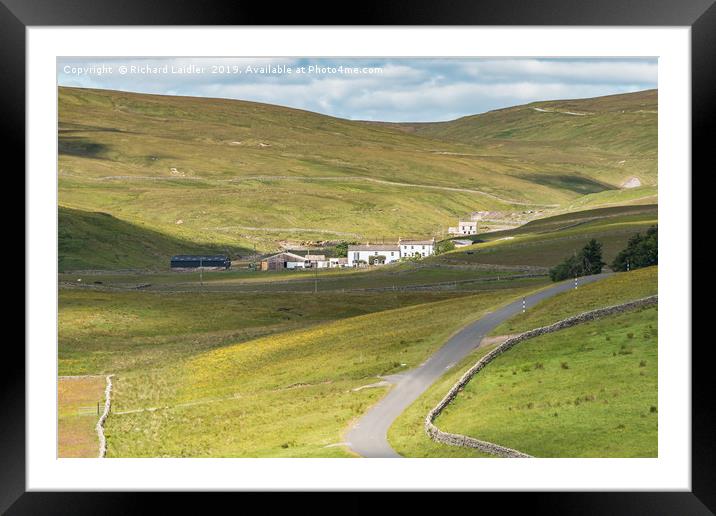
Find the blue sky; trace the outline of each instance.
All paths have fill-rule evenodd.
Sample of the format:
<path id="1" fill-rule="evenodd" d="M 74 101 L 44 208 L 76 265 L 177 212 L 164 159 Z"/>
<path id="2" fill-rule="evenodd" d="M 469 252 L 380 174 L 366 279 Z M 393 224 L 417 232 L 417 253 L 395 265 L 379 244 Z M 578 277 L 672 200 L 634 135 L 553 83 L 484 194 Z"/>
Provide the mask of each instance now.
<path id="1" fill-rule="evenodd" d="M 423 58 L 109 58 L 58 58 L 58 81 L 60 85 L 163 94 L 227 98 L 263 102 L 293 107 L 349 119 L 395 121 L 440 121 L 533 101 L 590 97 L 657 88 L 657 58 Z"/>

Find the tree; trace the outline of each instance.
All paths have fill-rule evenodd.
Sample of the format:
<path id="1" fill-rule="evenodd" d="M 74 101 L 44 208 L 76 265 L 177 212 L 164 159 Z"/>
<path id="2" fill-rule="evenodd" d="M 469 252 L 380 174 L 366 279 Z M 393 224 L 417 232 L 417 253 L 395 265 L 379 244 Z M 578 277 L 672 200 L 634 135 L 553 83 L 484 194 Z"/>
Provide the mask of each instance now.
<path id="1" fill-rule="evenodd" d="M 585 246 L 580 253 L 582 261 L 583 275 L 598 274 L 602 272 L 602 267 L 607 264 L 602 259 L 602 244 L 593 239 L 592 238 Z"/>
<path id="2" fill-rule="evenodd" d="M 650 226 L 644 235 L 638 233 L 630 238 L 625 249 L 619 252 L 612 263 L 611 268 L 615 271 L 624 271 L 658 264 L 658 226 Z"/>
<path id="3" fill-rule="evenodd" d="M 602 259 L 602 244 L 592 238 L 579 252 L 569 257 L 556 266 L 550 269 L 549 273 L 552 281 L 558 281 L 579 276 L 601 273 L 602 269 L 605 264 Z"/>
<path id="4" fill-rule="evenodd" d="M 552 281 L 559 281 L 579 275 L 578 272 L 578 261 L 576 255 L 568 258 L 556 266 L 550 269 L 549 274 Z"/>
<path id="5" fill-rule="evenodd" d="M 438 242 L 435 247 L 435 254 L 438 255 L 455 249 L 455 243 L 451 240 L 443 240 L 445 241 Z"/>
<path id="6" fill-rule="evenodd" d="M 354 245 L 357 243 L 355 242 L 342 241 L 335 245 L 335 252 L 337 257 L 347 257 L 347 252 L 349 244 L 350 245 Z"/>

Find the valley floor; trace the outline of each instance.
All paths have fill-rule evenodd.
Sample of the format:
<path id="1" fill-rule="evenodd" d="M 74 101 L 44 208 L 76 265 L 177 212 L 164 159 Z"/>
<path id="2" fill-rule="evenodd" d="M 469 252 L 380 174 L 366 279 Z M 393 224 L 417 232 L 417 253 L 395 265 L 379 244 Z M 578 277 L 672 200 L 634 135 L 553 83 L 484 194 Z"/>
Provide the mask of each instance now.
<path id="1" fill-rule="evenodd" d="M 105 426 L 109 457 L 354 457 L 345 444 L 350 426 L 387 393 L 389 386 L 383 379 L 419 367 L 459 329 L 504 305 L 551 285 L 546 268 L 596 236 L 606 242 L 604 259 L 609 262 L 631 236 L 657 222 L 655 206 L 589 211 L 546 219 L 500 234 L 486 234 L 473 245 L 416 262 L 354 270 L 266 273 L 243 269 L 203 273 L 179 273 L 157 270 L 63 272 L 59 274 L 59 375 L 113 375 L 113 407 Z M 500 326 L 499 333 L 516 333 L 574 311 L 639 297 L 656 289 L 656 268 L 615 275 L 599 287 L 585 286 L 534 306 Z M 456 371 L 470 367 L 467 361 L 456 364 L 402 414 L 388 432 L 391 444 L 400 454 L 410 456 L 475 456 L 474 452 L 450 449 L 425 440 L 422 426 L 427 400 L 432 400 Z M 94 441 L 90 416 L 77 420 L 87 443 Z M 103 395 L 88 383 L 84 397 L 100 402 Z M 484 427 L 469 427 L 470 417 L 457 420 L 466 432 L 482 432 Z M 62 450 L 76 439 L 61 433 Z M 91 454 L 92 445 L 85 444 L 83 450 L 69 453 Z M 578 449 L 564 445 L 567 453 L 581 453 Z M 483 352 L 481 347 L 470 358 Z"/>

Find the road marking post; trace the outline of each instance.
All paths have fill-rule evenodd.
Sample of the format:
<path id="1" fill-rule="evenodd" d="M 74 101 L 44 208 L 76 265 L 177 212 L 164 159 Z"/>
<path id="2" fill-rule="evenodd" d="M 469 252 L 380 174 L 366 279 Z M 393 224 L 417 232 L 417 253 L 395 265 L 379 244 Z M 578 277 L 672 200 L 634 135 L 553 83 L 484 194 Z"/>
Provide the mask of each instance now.
<path id="1" fill-rule="evenodd" d="M 574 289 L 578 289 L 578 278 L 579 277 L 575 276 L 574 283 Z"/>
<path id="2" fill-rule="evenodd" d="M 526 311 L 526 299 L 527 298 L 523 297 L 522 302 L 522 313 L 525 313 Z"/>

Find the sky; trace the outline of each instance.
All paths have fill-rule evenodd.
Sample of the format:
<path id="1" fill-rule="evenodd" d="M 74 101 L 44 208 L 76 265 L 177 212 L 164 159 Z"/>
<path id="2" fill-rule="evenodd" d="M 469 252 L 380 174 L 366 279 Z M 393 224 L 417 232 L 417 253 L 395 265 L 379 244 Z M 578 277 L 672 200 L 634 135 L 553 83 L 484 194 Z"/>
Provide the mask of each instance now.
<path id="1" fill-rule="evenodd" d="M 657 58 L 293 58 L 182 58 L 178 57 L 130 58 L 57 58 L 58 85 L 160 94 L 226 98 L 262 102 L 302 109 L 353 120 L 375 120 L 400 122 L 443 121 L 534 101 L 583 98 L 657 88 Z"/>

